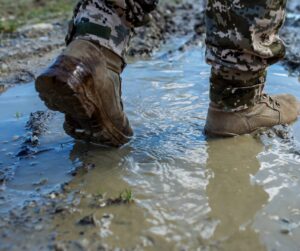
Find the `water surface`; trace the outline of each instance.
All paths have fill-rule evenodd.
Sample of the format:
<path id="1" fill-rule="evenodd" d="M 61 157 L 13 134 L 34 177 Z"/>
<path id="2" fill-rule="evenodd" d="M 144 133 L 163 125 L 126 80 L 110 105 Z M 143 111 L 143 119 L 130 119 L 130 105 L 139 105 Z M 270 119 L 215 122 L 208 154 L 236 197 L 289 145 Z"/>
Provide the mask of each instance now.
<path id="1" fill-rule="evenodd" d="M 290 136 L 285 139 L 273 135 L 256 138 L 248 135 L 229 139 L 207 140 L 203 133 L 208 103 L 208 88 L 209 68 L 204 61 L 203 47 L 197 47 L 166 56 L 163 51 L 151 60 L 132 62 L 123 74 L 123 94 L 125 106 L 136 135 L 129 144 L 120 149 L 111 149 L 75 142 L 64 133 L 62 128 L 63 116 L 57 113 L 47 124 L 49 130 L 42 136 L 38 149 L 43 151 L 25 158 L 16 157 L 27 132 L 25 126 L 30 112 L 46 109 L 37 96 L 33 84 L 17 86 L 0 95 L 0 170 L 9 175 L 10 179 L 1 186 L 0 203 L 0 213 L 4 218 L 13 207 L 16 213 L 26 201 L 43 200 L 50 191 L 59 191 L 62 183 L 69 181 L 69 204 L 74 210 L 69 214 L 58 214 L 48 220 L 44 231 L 37 227 L 39 234 L 20 232 L 13 246 L 10 242 L 14 236 L 14 230 L 7 229 L 11 239 L 2 238 L 0 249 L 17 250 L 21 245 L 33 250 L 44 247 L 49 239 L 48 233 L 54 233 L 58 241 L 78 240 L 94 251 L 100 244 L 110 248 L 123 248 L 130 250 L 300 250 L 300 179 L 300 121 L 288 128 Z M 300 86 L 297 78 L 289 76 L 282 66 L 276 65 L 270 68 L 267 91 L 273 94 L 285 92 L 294 93 L 300 100 Z M 135 203 L 101 208 L 91 206 L 91 201 L 95 201 L 95 195 L 104 195 L 108 198 L 117 196 L 125 189 L 132 189 Z M 78 220 L 93 213 L 97 221 L 96 226 L 82 226 L 77 224 Z M 91 165 L 96 165 L 87 172 L 81 171 L 75 178 L 71 174 L 74 169 Z M 0 233 L 7 226 L 0 224 Z M 175 44 L 182 42 L 175 39 Z"/>

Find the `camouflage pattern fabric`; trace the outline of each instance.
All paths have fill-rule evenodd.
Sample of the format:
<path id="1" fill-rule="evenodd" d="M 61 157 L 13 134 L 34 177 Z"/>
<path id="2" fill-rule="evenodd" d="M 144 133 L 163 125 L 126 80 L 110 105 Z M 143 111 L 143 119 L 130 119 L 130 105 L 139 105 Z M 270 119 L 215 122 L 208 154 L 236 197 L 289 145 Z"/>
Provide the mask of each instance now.
<path id="1" fill-rule="evenodd" d="M 146 22 L 149 11 L 150 13 L 156 6 L 158 0 L 80 0 L 75 8 L 73 17 L 70 23 L 69 30 L 66 39 L 67 44 L 71 42 L 74 39 L 78 38 L 93 41 L 111 50 L 121 57 L 124 57 L 133 27 L 139 26 Z"/>
<path id="2" fill-rule="evenodd" d="M 281 59 L 285 53 L 285 48 L 283 43 L 278 36 L 278 32 L 284 21 L 285 15 L 286 0 L 258 0 L 254 1 L 246 0 L 208 0 L 206 14 L 207 35 L 206 42 L 207 46 L 206 59 L 208 63 L 212 65 L 211 84 L 210 97 L 212 101 L 226 110 L 235 111 L 245 109 L 253 105 L 259 101 L 264 86 L 267 67 Z"/>
<path id="3" fill-rule="evenodd" d="M 286 0 L 208 0 L 206 14 L 207 36 L 206 40 L 207 48 L 206 58 L 208 63 L 212 65 L 210 96 L 212 101 L 230 111 L 236 111 L 248 108 L 258 102 L 262 93 L 266 77 L 266 68 L 271 64 L 276 62 L 285 55 L 285 47 L 277 34 L 284 20 Z M 158 0 L 80 0 L 75 9 L 66 40 L 67 44 L 74 39 L 79 38 L 93 41 L 111 50 L 120 56 L 124 58 L 133 27 L 143 24 L 147 19 L 147 15 L 156 7 Z"/>

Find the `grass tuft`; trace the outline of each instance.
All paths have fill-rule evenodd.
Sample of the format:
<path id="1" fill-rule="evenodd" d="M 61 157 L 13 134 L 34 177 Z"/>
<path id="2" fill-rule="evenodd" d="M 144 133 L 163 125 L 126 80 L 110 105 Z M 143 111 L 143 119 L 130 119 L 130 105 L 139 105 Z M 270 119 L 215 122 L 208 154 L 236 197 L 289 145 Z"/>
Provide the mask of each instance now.
<path id="1" fill-rule="evenodd" d="M 126 203 L 130 203 L 133 202 L 134 198 L 133 200 L 133 194 L 131 189 L 125 189 L 125 190 L 121 192 L 119 197 L 122 201 Z"/>
<path id="2" fill-rule="evenodd" d="M 72 13 L 73 8 L 77 0 L 20 0 L 16 1 L 6 0 L 0 0 L 0 33 L 7 33 L 16 31 L 18 27 L 27 24 L 32 24 L 58 18 L 64 18 L 69 19 Z"/>

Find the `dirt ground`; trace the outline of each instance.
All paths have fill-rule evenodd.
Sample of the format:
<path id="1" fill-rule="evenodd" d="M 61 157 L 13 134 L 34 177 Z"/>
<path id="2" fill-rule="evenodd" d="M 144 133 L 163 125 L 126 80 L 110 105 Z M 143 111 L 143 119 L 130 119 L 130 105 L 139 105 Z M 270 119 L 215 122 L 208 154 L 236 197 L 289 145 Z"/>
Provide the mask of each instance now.
<path id="1" fill-rule="evenodd" d="M 61 19 L 57 19 L 50 22 L 46 22 L 28 25 L 20 28 L 15 32 L 0 34 L 0 71 L 1 75 L 0 82 L 1 85 L 11 85 L 19 83 L 25 83 L 33 81 L 38 72 L 49 64 L 53 59 L 64 47 L 64 39 L 67 28 L 67 20 Z M 128 53 L 129 58 L 150 56 L 154 52 L 173 35 L 192 35 L 194 32 L 194 27 L 196 23 L 197 31 L 203 34 L 204 28 L 203 13 L 201 10 L 201 4 L 197 6 L 189 3 L 182 4 L 165 4 L 152 13 L 151 22 L 144 27 L 136 29 Z"/>
<path id="2" fill-rule="evenodd" d="M 5 86 L 21 83 L 25 83 L 33 81 L 38 72 L 52 62 L 53 58 L 64 48 L 64 39 L 67 28 L 67 20 L 60 17 L 50 21 L 41 23 L 26 25 L 17 29 L 17 31 L 10 33 L 4 33 L 0 34 L 0 70 L 1 76 L 0 81 L 1 89 L 5 89 Z M 172 36 L 191 35 L 190 43 L 180 48 L 182 50 L 185 46 L 204 41 L 205 33 L 204 16 L 202 8 L 203 4 L 196 5 L 188 3 L 180 4 L 165 4 L 159 7 L 152 15 L 152 19 L 150 23 L 144 27 L 136 29 L 135 34 L 128 52 L 129 57 L 146 57 L 151 55 L 156 51 Z M 300 24 L 300 5 L 294 1 L 290 1 L 287 18 L 285 25 L 281 32 L 281 35 L 287 45 L 287 53 L 284 62 L 285 66 L 294 74 L 300 72 L 300 50 L 299 46 L 300 39 L 300 35 L 298 31 Z"/>

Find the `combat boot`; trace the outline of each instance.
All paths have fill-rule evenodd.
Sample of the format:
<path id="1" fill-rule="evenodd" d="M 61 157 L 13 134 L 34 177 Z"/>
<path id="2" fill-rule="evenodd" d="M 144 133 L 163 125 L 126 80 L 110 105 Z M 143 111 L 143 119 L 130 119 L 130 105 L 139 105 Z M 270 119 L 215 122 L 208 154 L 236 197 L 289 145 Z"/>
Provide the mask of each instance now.
<path id="1" fill-rule="evenodd" d="M 205 129 L 205 134 L 212 136 L 234 136 L 251 133 L 261 128 L 268 128 L 282 124 L 289 124 L 295 121 L 299 113 L 299 104 L 294 96 L 286 94 L 282 95 L 270 96 L 263 94 L 258 102 L 253 106 L 247 109 L 238 111 L 226 111 L 219 106 L 211 102 L 209 107 Z"/>
<path id="2" fill-rule="evenodd" d="M 297 100 L 294 96 L 287 94 L 272 96 L 263 93 L 264 86 L 266 81 L 266 71 L 264 70 L 257 72 L 243 72 L 231 70 L 216 70 L 213 67 L 210 80 L 210 103 L 205 128 L 206 135 L 217 136 L 233 136 L 251 133 L 261 128 L 268 128 L 282 124 L 289 124 L 296 120 L 299 112 L 299 104 Z"/>
<path id="3" fill-rule="evenodd" d="M 123 110 L 123 106 L 121 96 L 121 79 L 119 75 L 123 68 L 124 64 L 122 58 L 104 47 L 97 45 L 90 41 L 77 39 L 71 42 L 66 49 L 48 69 L 37 78 L 35 85 L 40 97 L 51 110 L 59 111 L 65 114 L 66 119 L 64 127 L 67 133 L 74 138 L 98 144 L 108 145 L 118 147 L 128 142 L 131 138 L 133 133 L 128 120 Z"/>

